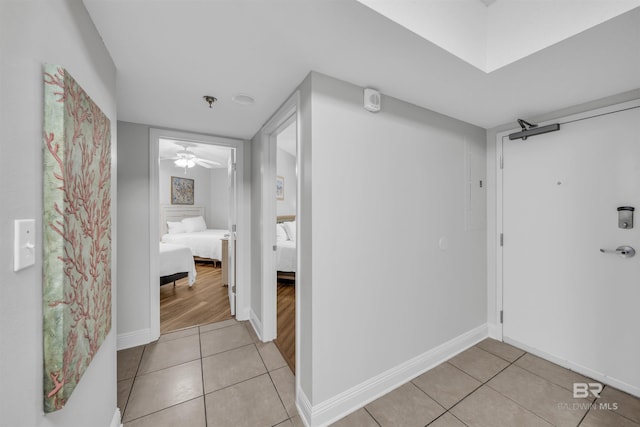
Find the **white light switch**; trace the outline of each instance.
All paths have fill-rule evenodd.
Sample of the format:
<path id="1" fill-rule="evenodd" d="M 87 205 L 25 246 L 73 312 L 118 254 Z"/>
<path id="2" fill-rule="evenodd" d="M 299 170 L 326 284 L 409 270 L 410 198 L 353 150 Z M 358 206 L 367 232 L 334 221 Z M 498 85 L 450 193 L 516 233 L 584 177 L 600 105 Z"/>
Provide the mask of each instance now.
<path id="1" fill-rule="evenodd" d="M 15 220 L 14 231 L 14 271 L 18 271 L 35 264 L 35 219 L 24 219 L 22 220 Z"/>

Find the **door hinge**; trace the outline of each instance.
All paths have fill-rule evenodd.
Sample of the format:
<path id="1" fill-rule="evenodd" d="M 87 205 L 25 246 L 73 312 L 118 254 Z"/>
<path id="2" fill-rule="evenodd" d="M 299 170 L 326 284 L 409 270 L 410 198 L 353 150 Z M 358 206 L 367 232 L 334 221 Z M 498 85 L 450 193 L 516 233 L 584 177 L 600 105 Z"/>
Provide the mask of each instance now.
<path id="1" fill-rule="evenodd" d="M 232 224 L 232 232 L 236 232 L 237 230 L 237 226 L 236 224 Z"/>
<path id="2" fill-rule="evenodd" d="M 504 160 L 502 155 L 500 158 L 500 169 L 503 169 L 504 167 Z"/>
<path id="3" fill-rule="evenodd" d="M 232 171 L 236 171 L 237 169 L 237 165 L 236 163 L 232 163 Z"/>
<path id="4" fill-rule="evenodd" d="M 500 323 L 503 324 L 503 310 L 501 310 L 500 313 Z"/>
<path id="5" fill-rule="evenodd" d="M 500 246 L 502 247 L 504 243 L 503 233 L 501 233 L 500 236 Z"/>
<path id="6" fill-rule="evenodd" d="M 232 287 L 232 293 L 234 293 L 235 295 L 236 291 L 236 286 L 235 283 Z"/>

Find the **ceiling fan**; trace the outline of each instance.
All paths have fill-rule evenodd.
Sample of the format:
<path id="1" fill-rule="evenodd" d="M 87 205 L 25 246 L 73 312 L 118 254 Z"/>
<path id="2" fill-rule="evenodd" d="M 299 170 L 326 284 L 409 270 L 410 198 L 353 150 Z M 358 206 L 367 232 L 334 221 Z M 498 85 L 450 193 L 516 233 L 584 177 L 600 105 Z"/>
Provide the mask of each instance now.
<path id="1" fill-rule="evenodd" d="M 207 168 L 212 168 L 215 166 L 220 166 L 221 164 L 217 162 L 197 157 L 194 152 L 190 151 L 188 147 L 195 147 L 196 144 L 185 142 L 174 142 L 183 148 L 175 154 L 175 156 L 162 158 L 162 160 L 173 160 L 176 167 L 185 168 L 185 173 L 187 168 L 192 168 L 198 165 Z"/>

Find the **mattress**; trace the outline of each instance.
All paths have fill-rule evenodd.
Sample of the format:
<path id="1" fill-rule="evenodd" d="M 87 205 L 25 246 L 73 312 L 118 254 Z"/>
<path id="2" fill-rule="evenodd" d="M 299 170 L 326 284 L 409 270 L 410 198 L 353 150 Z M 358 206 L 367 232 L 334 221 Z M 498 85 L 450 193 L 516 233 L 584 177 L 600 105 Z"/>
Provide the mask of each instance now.
<path id="1" fill-rule="evenodd" d="M 159 243 L 159 267 L 160 277 L 173 275 L 173 274 L 185 272 L 188 273 L 188 281 L 190 286 L 195 282 L 197 273 L 196 272 L 194 260 L 189 247 L 183 245 L 166 243 Z"/>
<path id="2" fill-rule="evenodd" d="M 277 271 L 286 272 L 296 272 L 297 259 L 296 258 L 296 242 L 289 240 L 285 241 L 278 241 L 276 251 L 276 267 Z"/>
<path id="3" fill-rule="evenodd" d="M 227 230 L 208 229 L 204 231 L 187 233 L 167 234 L 163 235 L 161 241 L 167 243 L 180 244 L 190 248 L 193 256 L 218 260 L 222 260 L 222 244 L 221 239 L 228 234 Z"/>

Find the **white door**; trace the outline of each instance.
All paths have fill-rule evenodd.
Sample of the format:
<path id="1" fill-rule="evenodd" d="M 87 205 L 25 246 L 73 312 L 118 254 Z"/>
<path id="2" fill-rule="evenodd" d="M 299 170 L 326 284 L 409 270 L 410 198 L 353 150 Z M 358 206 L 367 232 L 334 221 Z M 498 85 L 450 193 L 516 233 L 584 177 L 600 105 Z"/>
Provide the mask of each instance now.
<path id="1" fill-rule="evenodd" d="M 640 107 L 562 125 L 560 131 L 532 137 L 525 141 L 504 141 L 503 200 L 503 308 L 504 312 L 503 335 L 505 341 L 518 344 L 591 376 L 640 395 L 640 252 L 630 259 L 611 253 L 603 253 L 599 249 L 612 250 L 624 245 L 640 249 Z M 636 222 L 633 229 L 619 229 L 617 208 L 621 206 L 634 206 Z"/>
<path id="2" fill-rule="evenodd" d="M 234 316 L 236 309 L 235 293 L 236 289 L 236 250 L 235 250 L 237 234 L 236 225 L 236 167 L 235 150 L 232 149 L 228 165 L 229 204 L 228 227 L 229 231 L 228 250 L 228 277 L 229 281 L 228 286 L 228 293 L 231 315 Z"/>

